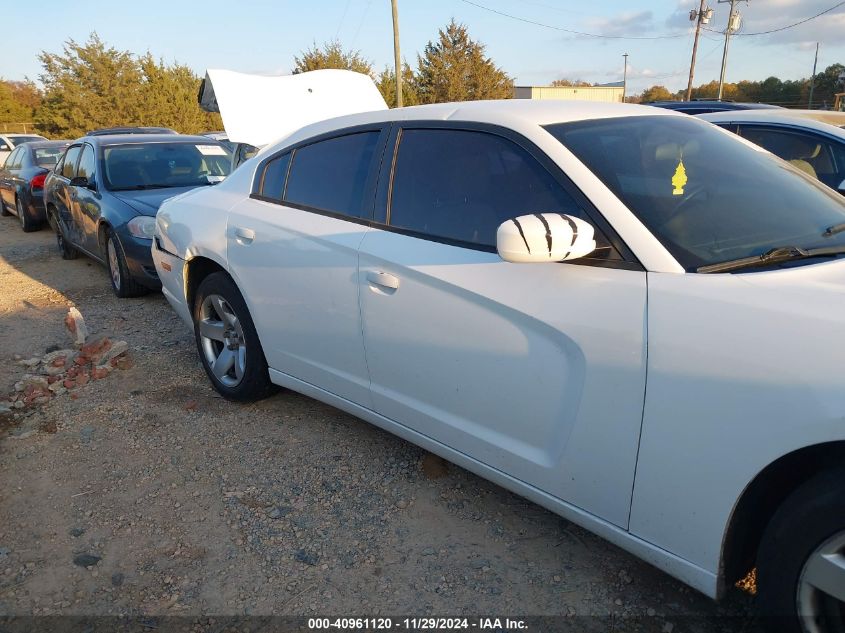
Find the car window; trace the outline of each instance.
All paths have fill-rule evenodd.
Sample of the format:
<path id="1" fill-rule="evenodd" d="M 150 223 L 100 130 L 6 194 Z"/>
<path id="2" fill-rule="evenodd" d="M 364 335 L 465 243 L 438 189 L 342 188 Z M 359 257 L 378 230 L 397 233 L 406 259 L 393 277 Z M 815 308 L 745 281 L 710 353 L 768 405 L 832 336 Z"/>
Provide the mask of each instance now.
<path id="1" fill-rule="evenodd" d="M 487 247 L 495 247 L 497 229 L 504 221 L 521 215 L 549 212 L 564 213 L 587 219 L 576 202 L 541 164 L 516 143 L 497 135 L 477 131 L 442 129 L 403 129 L 397 155 L 389 211 L 389 225 L 436 237 Z"/>
<path id="2" fill-rule="evenodd" d="M 824 236 L 826 230 L 845 221 L 845 199 L 796 168 L 693 117 L 657 116 L 619 117 L 550 125 L 545 128 L 582 161 L 643 223 L 686 269 L 764 254 L 774 248 L 790 246 L 805 248 L 845 245 L 845 232 Z"/>
<path id="3" fill-rule="evenodd" d="M 77 145 L 69 148 L 64 158 L 62 170 L 62 176 L 68 179 L 72 179 L 75 175 L 77 159 L 79 155 L 81 147 Z"/>
<path id="4" fill-rule="evenodd" d="M 12 153 L 7 156 L 6 161 L 4 165 L 5 169 L 16 169 L 16 162 L 22 150 L 19 148 L 13 150 Z"/>
<path id="5" fill-rule="evenodd" d="M 86 144 L 84 146 L 77 170 L 77 177 L 84 177 L 90 181 L 94 181 L 95 171 L 95 159 L 93 147 Z"/>
<path id="6" fill-rule="evenodd" d="M 749 125 L 740 125 L 739 132 L 743 137 L 773 153 L 809 175 L 815 177 L 829 186 L 835 188 L 845 179 L 845 163 L 843 165 L 841 145 L 832 142 L 822 136 L 797 130 L 788 130 Z M 836 145 L 840 146 L 838 152 Z"/>
<path id="7" fill-rule="evenodd" d="M 289 152 L 268 162 L 264 169 L 259 192 L 261 196 L 281 202 L 284 191 L 284 187 L 291 155 Z"/>
<path id="8" fill-rule="evenodd" d="M 54 166 L 63 153 L 65 148 L 61 146 L 55 147 L 37 148 L 34 150 L 35 154 L 35 163 L 41 167 L 50 168 Z"/>
<path id="9" fill-rule="evenodd" d="M 374 131 L 350 134 L 321 141 L 296 149 L 293 153 L 284 201 L 355 217 L 363 217 L 370 214 L 365 212 L 364 196 L 367 180 L 380 132 Z"/>

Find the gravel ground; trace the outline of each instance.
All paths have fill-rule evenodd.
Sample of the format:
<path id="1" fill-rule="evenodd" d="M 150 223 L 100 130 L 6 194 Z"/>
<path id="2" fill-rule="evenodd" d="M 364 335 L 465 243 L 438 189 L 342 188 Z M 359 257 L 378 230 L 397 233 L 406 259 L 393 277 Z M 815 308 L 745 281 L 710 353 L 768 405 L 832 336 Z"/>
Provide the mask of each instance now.
<path id="1" fill-rule="evenodd" d="M 191 336 L 160 294 L 125 301 L 112 296 L 104 269 L 89 260 L 62 261 L 49 231 L 23 235 L 14 218 L 1 218 L 0 229 L 0 400 L 26 372 L 13 355 L 26 359 L 71 344 L 62 322 L 69 306 L 77 306 L 94 335 L 127 341 L 133 366 L 35 405 L 6 414 L 0 449 L 0 615 L 302 615 L 455 614 L 647 616 L 659 631 L 757 631 L 751 598 L 736 591 L 720 606 L 630 555 L 533 504 L 338 410 L 289 391 L 249 406 L 230 404 L 214 394 L 199 364 Z"/>

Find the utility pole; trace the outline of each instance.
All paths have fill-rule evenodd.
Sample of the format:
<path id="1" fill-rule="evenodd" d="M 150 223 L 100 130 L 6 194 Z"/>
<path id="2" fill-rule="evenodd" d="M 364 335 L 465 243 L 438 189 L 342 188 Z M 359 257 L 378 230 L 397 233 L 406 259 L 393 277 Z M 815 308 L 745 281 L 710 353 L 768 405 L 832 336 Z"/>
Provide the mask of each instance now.
<path id="1" fill-rule="evenodd" d="M 810 87 L 808 105 L 808 109 L 812 109 L 813 98 L 815 79 L 816 74 L 817 70 L 818 54 L 819 50 L 819 43 L 817 42 L 814 61 L 813 70 L 811 78 L 811 83 Z"/>
<path id="2" fill-rule="evenodd" d="M 622 102 L 624 103 L 626 102 L 627 84 L 627 65 L 629 53 L 626 53 L 622 55 L 624 59 L 623 82 L 623 89 Z"/>
<path id="3" fill-rule="evenodd" d="M 400 108 L 403 107 L 402 88 L 402 74 L 400 50 L 399 29 L 397 0 L 391 0 L 393 30 L 395 66 L 396 90 L 396 106 Z"/>
<path id="4" fill-rule="evenodd" d="M 730 36 L 739 29 L 741 21 L 740 14 L 735 9 L 735 5 L 740 0 L 718 0 L 718 3 L 730 2 L 730 12 L 727 25 L 725 32 L 725 39 L 720 77 L 718 95 L 718 99 L 722 100 L 726 69 L 729 46 Z"/>
<path id="5" fill-rule="evenodd" d="M 690 67 L 688 84 L 686 96 L 686 101 L 690 101 L 691 99 L 694 74 L 697 52 L 699 42 L 701 26 L 709 23 L 713 15 L 713 10 L 705 7 L 705 0 L 701 0 L 699 10 L 690 10 L 690 20 L 696 22 L 695 34 Z"/>

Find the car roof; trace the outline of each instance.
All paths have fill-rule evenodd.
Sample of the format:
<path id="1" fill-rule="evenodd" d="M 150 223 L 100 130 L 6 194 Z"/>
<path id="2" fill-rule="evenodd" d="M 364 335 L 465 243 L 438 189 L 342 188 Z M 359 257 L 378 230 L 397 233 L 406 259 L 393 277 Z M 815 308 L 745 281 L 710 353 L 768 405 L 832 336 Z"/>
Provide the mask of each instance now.
<path id="1" fill-rule="evenodd" d="M 87 136 L 99 136 L 121 134 L 179 134 L 170 128 L 162 127 L 125 126 L 121 127 L 101 128 L 92 130 L 86 133 Z"/>
<path id="2" fill-rule="evenodd" d="M 324 133 L 358 125 L 406 120 L 467 121 L 496 124 L 505 126 L 544 125 L 606 118 L 640 116 L 689 116 L 669 110 L 630 104 L 580 101 L 513 99 L 499 100 L 471 101 L 412 106 L 347 115 L 310 124 L 273 143 L 272 147 L 280 147 Z"/>
<path id="3" fill-rule="evenodd" d="M 795 112 L 783 109 L 784 110 L 765 110 L 733 111 L 695 115 L 699 118 L 714 123 L 746 123 L 787 125 L 792 127 L 822 132 L 845 140 L 845 129 L 834 125 L 809 118 L 801 112 Z"/>
<path id="4" fill-rule="evenodd" d="M 682 101 L 658 101 L 646 102 L 641 105 L 649 105 L 663 108 L 679 110 L 707 108 L 711 108 L 723 110 L 741 110 L 764 109 L 780 109 L 782 107 L 763 103 L 737 102 L 718 100 L 705 100 Z"/>
<path id="5" fill-rule="evenodd" d="M 21 144 L 20 146 L 26 146 L 35 149 L 47 148 L 56 147 L 66 146 L 71 144 L 71 140 L 52 140 L 50 141 L 33 141 Z"/>
<path id="6" fill-rule="evenodd" d="M 101 146 L 133 144 L 142 144 L 162 142 L 175 143 L 218 144 L 220 143 L 206 136 L 173 134 L 113 134 L 81 137 L 75 140 L 74 143 L 86 142 Z"/>

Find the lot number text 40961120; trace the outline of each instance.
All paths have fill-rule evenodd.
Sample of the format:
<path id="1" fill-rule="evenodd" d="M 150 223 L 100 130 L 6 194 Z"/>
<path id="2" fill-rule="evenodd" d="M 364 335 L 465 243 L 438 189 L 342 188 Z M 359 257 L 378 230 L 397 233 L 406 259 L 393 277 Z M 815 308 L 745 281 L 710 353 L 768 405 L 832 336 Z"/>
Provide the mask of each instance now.
<path id="1" fill-rule="evenodd" d="M 417 630 L 440 631 L 465 629 L 508 631 L 513 631 L 526 629 L 527 625 L 524 620 L 505 618 L 474 618 L 420 617 L 396 619 L 383 617 L 365 618 L 308 618 L 308 630 L 328 630 L 332 629 L 349 630 Z"/>

